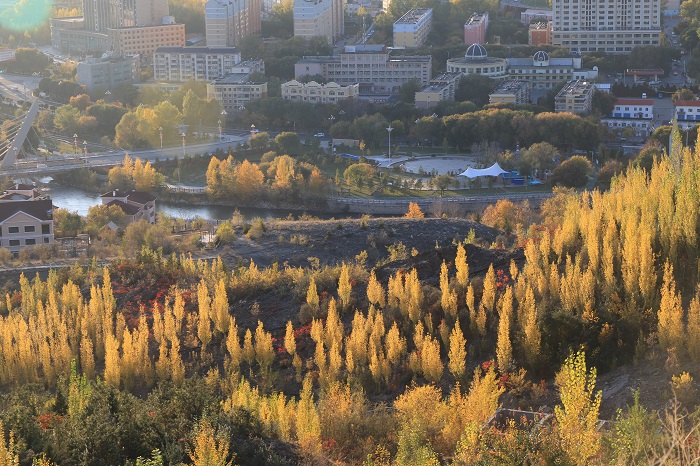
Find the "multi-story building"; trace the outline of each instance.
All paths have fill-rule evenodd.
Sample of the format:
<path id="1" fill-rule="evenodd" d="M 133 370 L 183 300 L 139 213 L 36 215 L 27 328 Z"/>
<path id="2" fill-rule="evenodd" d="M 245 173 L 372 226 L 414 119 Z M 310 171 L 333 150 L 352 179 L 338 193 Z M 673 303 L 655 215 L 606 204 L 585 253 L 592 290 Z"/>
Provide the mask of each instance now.
<path id="1" fill-rule="evenodd" d="M 395 22 L 393 26 L 393 41 L 394 47 L 414 48 L 419 47 L 425 43 L 431 30 L 433 11 L 431 8 L 423 8 L 419 9 L 411 9 Z"/>
<path id="2" fill-rule="evenodd" d="M 301 101 L 312 103 L 336 103 L 345 100 L 357 98 L 359 94 L 359 83 L 342 86 L 334 82 L 330 82 L 324 85 L 313 81 L 306 83 L 302 83 L 296 80 L 292 80 L 281 84 L 281 94 L 283 99 Z"/>
<path id="3" fill-rule="evenodd" d="M 484 76 L 499 80 L 503 80 L 508 78 L 507 67 L 507 61 L 501 58 L 489 57 L 487 51 L 481 44 L 475 43 L 470 46 L 465 53 L 465 57 L 448 59 L 446 65 L 447 73 L 460 73 L 463 75 L 471 75 L 475 74 Z"/>
<path id="4" fill-rule="evenodd" d="M 139 81 L 139 63 L 140 59 L 138 56 L 130 57 L 121 57 L 108 56 L 101 58 L 89 58 L 85 61 L 77 63 L 77 79 L 78 83 L 85 85 L 90 92 L 96 89 L 111 89 L 122 85 L 135 83 Z"/>
<path id="5" fill-rule="evenodd" d="M 612 129 L 619 130 L 630 127 L 638 130 L 646 134 L 651 130 L 654 113 L 654 99 L 619 98 L 615 101 L 613 111 L 609 117 L 601 119 L 601 123 L 606 125 Z"/>
<path id="6" fill-rule="evenodd" d="M 662 0 L 552 0 L 553 18 L 552 44 L 577 52 L 585 52 L 604 51 L 610 53 L 629 53 L 636 46 L 659 46 L 661 31 L 661 10 Z"/>
<path id="7" fill-rule="evenodd" d="M 184 24 L 175 24 L 172 20 L 167 24 L 163 24 L 154 26 L 134 27 L 108 30 L 108 34 L 110 41 L 111 50 L 121 55 L 139 55 L 144 59 L 150 60 L 153 56 L 154 52 L 160 47 L 185 47 L 185 28 Z"/>
<path id="8" fill-rule="evenodd" d="M 267 82 L 251 82 L 251 73 L 235 73 L 226 76 L 207 84 L 207 98 L 215 98 L 227 112 L 238 111 L 243 110 L 249 101 L 267 97 Z"/>
<path id="9" fill-rule="evenodd" d="M 486 42 L 486 34 L 489 22 L 489 17 L 488 13 L 474 13 L 464 25 L 464 44 L 482 44 Z"/>
<path id="10" fill-rule="evenodd" d="M 123 55 L 140 55 L 149 59 L 156 47 L 173 45 L 184 46 L 184 25 L 175 24 L 173 16 L 169 16 L 168 0 L 83 0 L 84 17 L 80 18 L 54 18 L 51 22 L 52 46 L 69 53 L 81 53 L 110 50 Z"/>
<path id="11" fill-rule="evenodd" d="M 500 103 L 521 105 L 530 103 L 530 96 L 528 83 L 524 81 L 503 81 L 493 92 L 489 94 L 489 104 Z"/>
<path id="12" fill-rule="evenodd" d="M 211 47 L 159 47 L 154 54 L 153 61 L 154 79 L 158 81 L 181 82 L 191 79 L 198 81 L 209 81 L 214 80 L 234 72 L 233 68 L 241 61 L 241 55 L 236 47 Z"/>
<path id="13" fill-rule="evenodd" d="M 552 16 L 553 14 L 551 9 L 527 9 L 520 14 L 521 22 L 524 26 L 527 26 L 534 22 L 547 22 L 552 21 Z"/>
<path id="14" fill-rule="evenodd" d="M 347 47 L 338 55 L 330 56 L 304 57 L 295 64 L 295 80 L 305 76 L 319 75 L 328 81 L 332 81 L 342 85 L 358 83 L 368 85 L 370 93 L 397 93 L 401 86 L 409 81 L 414 80 L 422 85 L 427 85 L 431 79 L 432 61 L 432 56 L 391 56 L 391 51 L 382 45 L 356 45 Z"/>
<path id="15" fill-rule="evenodd" d="M 295 37 L 302 37 L 308 39 L 318 36 L 327 37 L 329 44 L 333 44 L 335 40 L 343 35 L 344 31 L 344 8 L 345 0 L 294 0 L 294 7 L 293 17 L 294 27 L 294 33 Z"/>
<path id="16" fill-rule="evenodd" d="M 242 39 L 251 35 L 260 33 L 261 27 L 261 9 L 260 0 L 208 0 L 205 5 L 205 18 L 206 44 L 211 47 L 231 47 L 239 44 Z"/>
<path id="17" fill-rule="evenodd" d="M 101 200 L 103 205 L 116 205 L 126 214 L 126 223 L 131 223 L 140 220 L 144 220 L 150 223 L 155 223 L 156 219 L 156 209 L 155 202 L 157 198 L 149 193 L 131 190 L 126 192 L 122 192 L 118 190 L 113 190 L 101 195 Z"/>
<path id="18" fill-rule="evenodd" d="M 592 82 L 576 80 L 568 83 L 559 91 L 555 97 L 555 112 L 567 112 L 577 114 L 586 114 L 591 112 L 593 96 L 596 89 Z"/>
<path id="19" fill-rule="evenodd" d="M 461 73 L 443 73 L 431 79 L 430 83 L 415 94 L 415 108 L 428 109 L 436 105 L 441 101 L 446 100 L 454 100 L 456 91 L 462 75 Z"/>
<path id="20" fill-rule="evenodd" d="M 598 74 L 597 67 L 590 69 L 582 69 L 582 61 L 581 57 L 563 58 L 550 58 L 546 52 L 540 50 L 531 58 L 506 58 L 509 79 L 527 81 L 533 89 L 553 89 L 572 80 L 584 80 L 589 81 L 597 79 Z"/>
<path id="21" fill-rule="evenodd" d="M 528 30 L 528 44 L 533 46 L 546 45 L 551 44 L 551 22 L 539 22 L 535 23 L 530 23 Z"/>
<path id="22" fill-rule="evenodd" d="M 675 102 L 675 116 L 679 126 L 683 129 L 686 130 L 693 127 L 700 122 L 700 100 L 679 100 Z"/>
<path id="23" fill-rule="evenodd" d="M 7 249 L 16 255 L 22 247 L 48 244 L 54 243 L 53 205 L 51 200 L 40 197 L 34 186 L 29 185 L 17 184 L 8 189 L 0 198 L 0 246 Z"/>
<path id="24" fill-rule="evenodd" d="M 75 52 L 93 53 L 98 52 L 105 52 L 109 50 L 109 36 L 105 33 L 99 33 L 84 29 L 85 22 L 83 17 L 75 17 L 51 18 L 50 22 L 51 28 L 51 44 L 53 48 L 67 54 L 71 54 Z"/>

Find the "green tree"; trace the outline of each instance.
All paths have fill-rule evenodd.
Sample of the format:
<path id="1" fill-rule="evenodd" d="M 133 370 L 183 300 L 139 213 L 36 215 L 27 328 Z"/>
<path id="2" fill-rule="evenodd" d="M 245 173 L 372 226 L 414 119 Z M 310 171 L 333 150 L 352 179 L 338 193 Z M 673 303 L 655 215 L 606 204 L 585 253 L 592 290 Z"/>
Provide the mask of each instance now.
<path id="1" fill-rule="evenodd" d="M 81 231 L 85 226 L 83 219 L 77 212 L 73 212 L 63 208 L 55 208 L 53 212 L 54 222 L 55 229 L 65 234 L 74 234 Z"/>
<path id="2" fill-rule="evenodd" d="M 87 227 L 88 231 L 92 236 L 97 235 L 102 228 L 110 222 L 114 222 L 119 228 L 124 226 L 125 215 L 123 210 L 119 207 L 115 205 L 96 205 L 89 208 L 87 219 Z"/>
<path id="3" fill-rule="evenodd" d="M 458 182 L 452 175 L 443 174 L 431 178 L 428 182 L 431 187 L 440 191 L 441 198 L 444 194 L 444 191 L 449 188 L 458 186 Z"/>
<path id="4" fill-rule="evenodd" d="M 593 172 L 593 168 L 590 162 L 586 157 L 580 156 L 573 156 L 560 164 L 554 171 L 551 177 L 551 181 L 555 185 L 559 184 L 566 187 L 579 188 L 585 186 L 588 181 L 588 176 Z"/>
<path id="5" fill-rule="evenodd" d="M 283 132 L 278 134 L 275 138 L 275 142 L 277 145 L 281 154 L 296 155 L 299 153 L 300 147 L 300 139 L 298 134 L 293 132 Z"/>
<path id="6" fill-rule="evenodd" d="M 369 163 L 357 163 L 349 166 L 344 172 L 343 177 L 347 180 L 348 184 L 352 184 L 360 188 L 366 185 L 371 186 L 373 185 L 373 181 L 375 170 Z"/>
<path id="7" fill-rule="evenodd" d="M 248 143 L 252 149 L 263 149 L 269 147 L 271 140 L 270 135 L 266 132 L 259 132 L 249 138 Z"/>

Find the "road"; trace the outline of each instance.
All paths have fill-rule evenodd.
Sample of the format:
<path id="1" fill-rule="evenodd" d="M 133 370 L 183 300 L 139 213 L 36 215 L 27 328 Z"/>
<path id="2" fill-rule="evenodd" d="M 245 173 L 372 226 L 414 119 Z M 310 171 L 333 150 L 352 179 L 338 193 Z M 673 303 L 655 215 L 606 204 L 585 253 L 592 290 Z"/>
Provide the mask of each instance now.
<path id="1" fill-rule="evenodd" d="M 86 156 L 79 155 L 69 156 L 51 156 L 47 158 L 35 158 L 25 159 L 9 168 L 0 168 L 0 174 L 13 176 L 24 175 L 42 175 L 71 170 L 83 167 L 107 167 L 121 164 L 126 154 L 134 158 L 139 158 L 145 161 L 168 160 L 183 156 L 183 147 L 170 147 L 166 148 L 142 151 L 122 151 L 91 153 Z M 184 153 L 190 155 L 206 153 L 211 153 L 217 149 L 228 150 L 229 146 L 234 147 L 247 140 L 247 136 L 225 136 L 221 142 L 217 141 L 206 143 L 186 145 Z"/>

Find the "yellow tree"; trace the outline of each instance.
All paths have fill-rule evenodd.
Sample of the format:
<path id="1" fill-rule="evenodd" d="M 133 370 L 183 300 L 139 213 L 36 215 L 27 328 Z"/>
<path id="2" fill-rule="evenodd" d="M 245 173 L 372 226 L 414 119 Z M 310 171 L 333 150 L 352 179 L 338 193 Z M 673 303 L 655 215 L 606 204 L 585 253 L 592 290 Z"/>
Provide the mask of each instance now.
<path id="1" fill-rule="evenodd" d="M 211 320 L 210 316 L 211 312 L 211 301 L 206 283 L 203 278 L 198 285 L 197 289 L 198 309 L 198 320 L 197 335 L 202 344 L 202 350 L 205 350 L 207 346 L 210 342 L 212 337 L 211 326 Z"/>
<path id="2" fill-rule="evenodd" d="M 229 304 L 224 278 L 221 278 L 216 286 L 213 299 L 211 303 L 211 312 L 217 331 L 224 335 L 228 331 L 230 323 Z"/>
<path id="3" fill-rule="evenodd" d="M 409 202 L 409 207 L 407 212 L 404 216 L 404 218 L 412 218 L 416 219 L 420 218 L 424 218 L 424 214 L 417 203 L 413 202 Z"/>
<path id="4" fill-rule="evenodd" d="M 18 448 L 15 442 L 14 432 L 10 431 L 9 434 L 9 439 L 7 444 L 5 440 L 5 434 L 2 422 L 0 420 L 0 466 L 19 466 Z"/>
<path id="5" fill-rule="evenodd" d="M 512 365 L 512 346 L 510 336 L 510 331 L 513 309 L 513 298 L 512 287 L 508 286 L 500 301 L 501 309 L 499 321 L 496 352 L 498 365 L 499 370 L 504 373 L 510 370 Z"/>
<path id="6" fill-rule="evenodd" d="M 688 343 L 688 353 L 692 360 L 696 362 L 700 361 L 700 294 L 696 294 L 696 295 L 691 302 L 688 309 L 688 321 L 687 325 Z"/>
<path id="7" fill-rule="evenodd" d="M 286 327 L 284 342 L 285 348 L 287 352 L 290 356 L 294 356 L 296 352 L 296 342 L 294 334 L 293 326 L 291 321 L 288 321 Z"/>
<path id="8" fill-rule="evenodd" d="M 341 303 L 341 309 L 347 309 L 349 305 L 351 296 L 352 286 L 351 287 L 349 272 L 347 264 L 343 263 L 338 283 L 338 295 L 340 299 Z"/>
<path id="9" fill-rule="evenodd" d="M 235 169 L 235 181 L 234 194 L 244 201 L 249 201 L 257 197 L 260 193 L 263 187 L 264 175 L 257 165 L 251 163 L 247 160 L 245 160 Z"/>
<path id="10" fill-rule="evenodd" d="M 459 242 L 457 246 L 456 259 L 455 257 L 456 277 L 456 282 L 458 287 L 462 291 L 466 289 L 469 283 L 469 266 L 467 262 L 467 257 L 465 249 L 463 243 Z"/>
<path id="11" fill-rule="evenodd" d="M 233 461 L 227 461 L 229 456 L 229 438 L 221 432 L 217 433 L 215 428 L 211 425 L 210 421 L 203 419 L 198 424 L 193 442 L 193 448 L 188 448 L 187 453 L 194 466 L 231 466 Z"/>
<path id="12" fill-rule="evenodd" d="M 596 381 L 596 368 L 587 371 L 584 351 L 579 351 L 568 357 L 561 370 L 557 375 L 556 380 L 559 387 L 562 406 L 555 407 L 555 414 L 557 422 L 557 427 L 562 449 L 573 463 L 581 466 L 589 464 L 590 460 L 598 453 L 600 444 L 600 436 L 597 431 L 598 415 L 602 395 L 601 391 L 594 392 Z"/>
<path id="13" fill-rule="evenodd" d="M 262 372 L 267 373 L 274 360 L 274 348 L 272 342 L 272 338 L 270 334 L 264 330 L 263 322 L 259 321 L 255 333 L 255 344 L 254 348 L 255 352 L 255 358 L 259 365 Z"/>
<path id="14" fill-rule="evenodd" d="M 449 344 L 449 360 L 448 367 L 450 371 L 457 380 L 461 379 L 465 372 L 466 366 L 466 359 L 467 355 L 466 348 L 466 342 L 458 320 L 450 335 Z"/>
<path id="15" fill-rule="evenodd" d="M 386 294 L 381 284 L 377 279 L 376 276 L 375 270 L 373 269 L 370 274 L 370 276 L 367 288 L 367 297 L 370 304 L 373 304 L 377 307 L 384 308 L 386 304 Z"/>
<path id="16" fill-rule="evenodd" d="M 458 307 L 457 298 L 457 294 L 450 289 L 448 273 L 448 268 L 444 260 L 443 261 L 441 267 L 440 281 L 441 299 L 441 304 L 444 314 L 456 320 Z"/>
<path id="17" fill-rule="evenodd" d="M 683 312 L 680 293 L 677 292 L 675 282 L 673 275 L 673 268 L 670 264 L 666 263 L 664 270 L 664 277 L 661 292 L 661 297 L 660 306 L 658 312 L 658 336 L 660 345 L 663 349 L 676 348 L 680 353 L 684 348 L 685 335 L 683 321 Z"/>

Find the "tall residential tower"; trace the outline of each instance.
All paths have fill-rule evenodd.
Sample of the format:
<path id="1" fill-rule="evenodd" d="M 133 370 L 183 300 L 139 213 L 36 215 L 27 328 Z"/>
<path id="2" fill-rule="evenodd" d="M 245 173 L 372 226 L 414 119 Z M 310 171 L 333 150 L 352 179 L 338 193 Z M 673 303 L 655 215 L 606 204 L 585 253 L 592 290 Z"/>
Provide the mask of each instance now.
<path id="1" fill-rule="evenodd" d="M 660 46 L 662 0 L 552 0 L 553 17 L 552 44 L 566 48 L 573 52 L 585 52 L 604 51 L 610 53 L 629 53 L 635 46 Z"/>
<path id="2" fill-rule="evenodd" d="M 205 7 L 205 21 L 207 45 L 215 47 L 229 47 L 238 45 L 242 39 L 250 35 L 259 33 L 261 29 L 261 5 L 260 0 L 207 0 Z"/>

